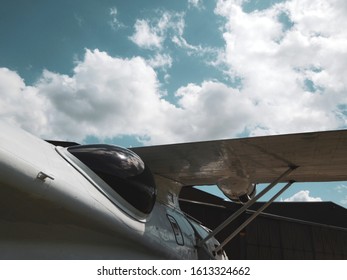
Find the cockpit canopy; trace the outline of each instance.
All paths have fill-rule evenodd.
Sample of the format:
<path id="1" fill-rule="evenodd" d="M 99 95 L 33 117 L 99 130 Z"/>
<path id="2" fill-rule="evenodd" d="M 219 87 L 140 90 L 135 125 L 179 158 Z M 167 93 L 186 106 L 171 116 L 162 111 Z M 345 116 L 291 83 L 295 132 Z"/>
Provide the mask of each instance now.
<path id="1" fill-rule="evenodd" d="M 69 147 L 68 151 L 72 154 L 88 167 L 113 189 L 113 190 L 134 207 L 143 213 L 147 214 L 150 213 L 154 205 L 156 196 L 156 187 L 152 173 L 138 155 L 127 149 L 115 146 L 101 144 L 103 145 L 81 145 Z"/>

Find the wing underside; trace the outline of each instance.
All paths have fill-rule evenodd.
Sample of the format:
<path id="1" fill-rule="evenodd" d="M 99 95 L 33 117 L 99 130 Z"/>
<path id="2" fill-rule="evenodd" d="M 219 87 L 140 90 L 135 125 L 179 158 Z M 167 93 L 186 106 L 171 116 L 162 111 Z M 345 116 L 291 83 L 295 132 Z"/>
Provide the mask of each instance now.
<path id="1" fill-rule="evenodd" d="M 281 181 L 313 182 L 336 181 L 342 181 L 347 180 L 347 130 L 307 133 L 224 140 L 166 145 L 135 148 L 131 149 L 138 153 L 150 167 L 154 174 L 180 183 L 186 186 L 191 185 L 216 184 L 222 180 L 246 180 L 252 183 L 266 183 L 271 182 L 290 167 L 298 167 Z"/>

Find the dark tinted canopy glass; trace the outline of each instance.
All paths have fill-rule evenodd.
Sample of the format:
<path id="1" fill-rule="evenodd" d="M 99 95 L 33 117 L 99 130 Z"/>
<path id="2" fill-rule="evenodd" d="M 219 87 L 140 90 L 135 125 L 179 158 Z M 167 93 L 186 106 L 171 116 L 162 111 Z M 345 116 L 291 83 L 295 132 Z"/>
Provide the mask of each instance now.
<path id="1" fill-rule="evenodd" d="M 133 206 L 137 209 L 144 213 L 149 213 L 152 209 L 155 203 L 156 189 L 154 180 L 152 174 L 138 155 L 127 149 L 110 145 L 81 145 L 79 146 L 73 146 L 68 148 L 68 151 L 80 160 L 102 179 L 116 192 Z"/>

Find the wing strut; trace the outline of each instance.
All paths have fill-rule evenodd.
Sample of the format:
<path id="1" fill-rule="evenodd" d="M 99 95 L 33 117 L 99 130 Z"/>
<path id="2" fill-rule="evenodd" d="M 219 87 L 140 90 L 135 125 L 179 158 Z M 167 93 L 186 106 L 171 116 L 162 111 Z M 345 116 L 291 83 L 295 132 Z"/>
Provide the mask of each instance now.
<path id="1" fill-rule="evenodd" d="M 221 249 L 230 241 L 240 232 L 250 223 L 260 214 L 280 195 L 291 186 L 294 182 L 295 181 L 290 181 L 282 188 L 266 203 L 254 213 L 253 213 L 251 217 L 250 217 L 241 225 L 227 238 L 214 250 L 217 252 Z"/>
<path id="2" fill-rule="evenodd" d="M 275 186 L 286 176 L 298 167 L 296 166 L 290 166 L 289 168 L 263 190 L 252 199 L 246 203 L 238 210 L 234 213 L 219 226 L 198 243 L 199 247 L 204 245 L 209 239 L 213 237 L 217 234 L 238 217 L 257 201 L 261 197 L 269 191 Z M 265 209 L 280 195 L 295 181 L 291 181 L 287 184 L 277 193 L 265 204 L 257 211 L 237 229 L 225 240 L 214 250 L 217 252 L 224 246 L 233 238 L 245 227 L 261 213 Z"/>

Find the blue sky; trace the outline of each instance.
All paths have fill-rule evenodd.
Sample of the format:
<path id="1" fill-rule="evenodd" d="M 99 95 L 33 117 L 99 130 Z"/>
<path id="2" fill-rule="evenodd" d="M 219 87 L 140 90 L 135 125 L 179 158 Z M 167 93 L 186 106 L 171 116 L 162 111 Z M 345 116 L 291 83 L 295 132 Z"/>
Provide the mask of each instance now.
<path id="1" fill-rule="evenodd" d="M 0 12 L 0 117 L 18 125 L 41 137 L 75 141 L 83 143 L 104 142 L 127 146 L 145 145 L 311 131 L 318 131 L 347 128 L 347 80 L 347 4 L 342 0 L 292 0 L 288 1 L 224 0 L 135 1 L 103 0 L 48 1 L 38 0 L 2 0 Z M 282 195 L 282 200 L 332 200 L 343 206 L 347 206 L 347 182 L 325 184 L 298 184 Z"/>

